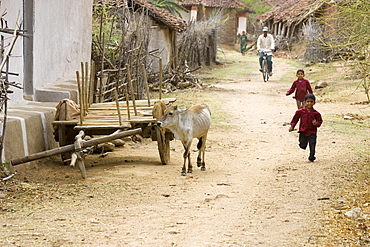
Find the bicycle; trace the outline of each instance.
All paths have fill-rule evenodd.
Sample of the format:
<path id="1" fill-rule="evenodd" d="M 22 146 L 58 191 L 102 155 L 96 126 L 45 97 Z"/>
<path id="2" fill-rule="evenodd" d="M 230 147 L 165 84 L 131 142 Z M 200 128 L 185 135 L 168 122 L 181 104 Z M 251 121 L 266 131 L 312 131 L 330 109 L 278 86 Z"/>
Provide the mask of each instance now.
<path id="1" fill-rule="evenodd" d="M 262 74 L 264 82 L 267 82 L 269 79 L 269 73 L 268 68 L 267 55 L 268 57 L 267 51 L 262 51 L 263 53 L 262 70 Z"/>

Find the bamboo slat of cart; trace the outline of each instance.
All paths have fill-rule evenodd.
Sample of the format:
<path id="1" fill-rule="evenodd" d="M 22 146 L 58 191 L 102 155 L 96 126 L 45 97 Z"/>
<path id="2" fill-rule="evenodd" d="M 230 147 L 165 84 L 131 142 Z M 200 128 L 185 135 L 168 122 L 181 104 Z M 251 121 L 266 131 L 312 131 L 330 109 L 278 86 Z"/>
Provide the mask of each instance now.
<path id="1" fill-rule="evenodd" d="M 117 96 L 116 89 L 114 89 L 115 97 L 115 102 L 93 103 L 90 101 L 91 97 L 92 87 L 91 81 L 93 77 L 88 75 L 88 72 L 93 73 L 92 63 L 90 70 L 89 69 L 87 63 L 81 63 L 81 75 L 77 70 L 77 79 L 79 88 L 80 104 L 81 113 L 80 122 L 74 129 L 104 129 L 114 128 L 119 129 L 130 128 L 132 124 L 139 123 L 155 123 L 156 121 L 152 115 L 152 109 L 155 102 L 160 99 L 146 100 L 135 100 L 135 96 L 132 85 L 130 73 L 128 72 L 128 84 L 124 85 L 126 93 L 125 101 L 119 101 Z M 163 99 L 167 105 L 168 104 L 175 102 L 176 98 Z M 128 91 L 130 91 L 132 100 L 128 100 Z M 127 72 L 130 68 L 127 64 L 126 65 Z"/>
<path id="2" fill-rule="evenodd" d="M 98 108 L 103 108 L 106 106 L 111 107 L 115 107 L 115 102 L 106 102 L 102 103 L 94 103 L 90 105 L 89 109 Z M 140 106 L 145 107 L 143 106 L 148 107 L 148 101 L 146 100 L 138 100 L 134 101 L 136 102 L 137 109 L 141 109 L 139 108 Z M 161 99 L 167 104 L 172 103 L 176 101 L 176 98 L 163 98 L 165 99 Z M 126 107 L 127 105 L 125 101 L 119 101 L 120 107 Z M 150 103 L 151 103 L 151 107 L 153 106 L 155 102 L 159 100 L 160 99 L 152 99 Z"/>

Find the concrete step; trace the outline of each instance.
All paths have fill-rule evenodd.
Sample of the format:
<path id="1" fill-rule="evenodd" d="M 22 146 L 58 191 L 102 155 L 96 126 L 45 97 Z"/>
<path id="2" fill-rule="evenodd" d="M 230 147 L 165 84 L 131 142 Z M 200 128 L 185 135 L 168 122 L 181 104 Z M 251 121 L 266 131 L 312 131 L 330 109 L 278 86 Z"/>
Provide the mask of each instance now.
<path id="1" fill-rule="evenodd" d="M 78 88 L 76 78 L 62 78 L 53 83 L 42 88 L 36 88 L 32 101 L 24 101 L 21 103 L 11 105 L 12 102 L 8 102 L 8 108 L 6 126 L 4 145 L 2 158 L 2 162 L 5 163 L 17 158 L 21 158 L 29 155 L 59 147 L 59 145 L 54 139 L 54 131 L 52 123 L 54 119 L 57 104 L 64 99 L 70 99 L 78 103 Z M 39 162 L 46 159 L 42 159 L 35 161 L 15 166 L 14 170 L 19 172 L 23 169 L 29 169 L 38 165 Z M 54 157 L 60 160 L 62 165 L 61 157 Z M 2 126 L 0 126 L 0 135 L 2 131 Z M 0 119 L 3 120 L 3 114 Z M 0 125 L 3 124 L 1 120 Z M 0 115 L 5 113 L 1 112 Z"/>
<path id="2" fill-rule="evenodd" d="M 54 118 L 57 103 L 35 102 L 30 102 L 14 106 L 8 107 L 6 126 L 2 162 L 5 163 L 13 159 L 28 156 L 28 155 L 59 147 L 58 143 L 54 139 L 52 122 Z M 29 165 L 37 165 L 37 160 L 31 164 L 20 165 L 13 168 L 18 171 Z M 2 115 L 0 119 L 4 119 Z"/>
<path id="3" fill-rule="evenodd" d="M 46 85 L 45 87 L 41 88 L 35 88 L 34 99 L 34 101 L 39 102 L 59 102 L 64 99 L 70 99 L 78 103 L 78 86 L 75 78 L 64 78 L 57 81 L 51 85 Z"/>

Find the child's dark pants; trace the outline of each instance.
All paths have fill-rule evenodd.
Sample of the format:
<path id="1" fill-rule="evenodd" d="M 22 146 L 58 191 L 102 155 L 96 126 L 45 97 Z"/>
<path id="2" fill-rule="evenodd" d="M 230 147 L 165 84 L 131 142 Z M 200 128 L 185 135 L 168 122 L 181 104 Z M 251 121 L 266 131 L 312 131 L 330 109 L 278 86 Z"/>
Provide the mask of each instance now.
<path id="1" fill-rule="evenodd" d="M 309 136 L 306 136 L 304 132 L 300 132 L 302 133 L 299 133 L 299 144 L 300 148 L 305 149 L 309 143 L 310 152 L 310 154 L 309 158 L 311 161 L 315 160 L 315 151 L 317 136 L 316 134 L 313 134 Z"/>

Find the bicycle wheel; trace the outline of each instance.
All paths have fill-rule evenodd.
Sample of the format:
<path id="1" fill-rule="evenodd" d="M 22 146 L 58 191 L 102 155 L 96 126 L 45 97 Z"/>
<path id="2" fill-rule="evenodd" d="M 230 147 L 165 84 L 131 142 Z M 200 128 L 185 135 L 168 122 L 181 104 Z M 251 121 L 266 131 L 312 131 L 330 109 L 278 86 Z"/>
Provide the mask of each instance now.
<path id="1" fill-rule="evenodd" d="M 267 82 L 269 78 L 268 72 L 268 68 L 267 61 L 265 58 L 263 61 L 263 78 L 264 82 Z"/>

